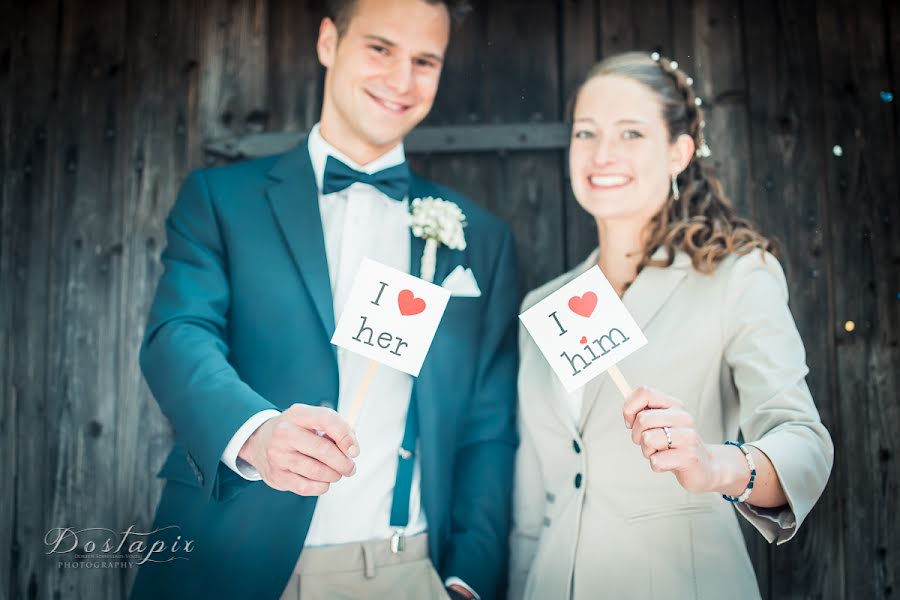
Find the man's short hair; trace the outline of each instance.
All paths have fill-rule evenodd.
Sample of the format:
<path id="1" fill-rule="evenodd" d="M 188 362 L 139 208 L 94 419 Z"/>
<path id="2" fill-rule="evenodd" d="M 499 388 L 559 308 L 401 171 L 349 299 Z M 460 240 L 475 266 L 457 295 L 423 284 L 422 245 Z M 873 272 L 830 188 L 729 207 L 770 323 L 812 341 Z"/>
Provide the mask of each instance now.
<path id="1" fill-rule="evenodd" d="M 346 31 L 352 18 L 356 6 L 357 0 L 328 0 L 327 5 L 328 15 L 335 24 L 338 31 L 338 35 L 342 36 Z M 446 6 L 452 23 L 456 25 L 460 25 L 471 10 L 471 3 L 467 0 L 424 0 L 427 4 L 434 5 L 442 4 Z"/>

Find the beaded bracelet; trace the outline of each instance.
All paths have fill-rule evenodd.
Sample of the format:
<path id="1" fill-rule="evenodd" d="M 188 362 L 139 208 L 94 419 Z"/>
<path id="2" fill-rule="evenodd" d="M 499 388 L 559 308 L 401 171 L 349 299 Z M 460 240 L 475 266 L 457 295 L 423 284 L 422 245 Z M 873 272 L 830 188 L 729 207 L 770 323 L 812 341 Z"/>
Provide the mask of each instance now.
<path id="1" fill-rule="evenodd" d="M 753 457 L 749 450 L 744 447 L 744 442 L 726 441 L 724 445 L 731 445 L 740 449 L 744 454 L 751 473 L 750 479 L 746 488 L 740 496 L 734 497 L 723 494 L 722 497 L 726 500 L 733 503 L 744 503 L 750 495 L 754 486 L 755 478 L 757 473 Z"/>

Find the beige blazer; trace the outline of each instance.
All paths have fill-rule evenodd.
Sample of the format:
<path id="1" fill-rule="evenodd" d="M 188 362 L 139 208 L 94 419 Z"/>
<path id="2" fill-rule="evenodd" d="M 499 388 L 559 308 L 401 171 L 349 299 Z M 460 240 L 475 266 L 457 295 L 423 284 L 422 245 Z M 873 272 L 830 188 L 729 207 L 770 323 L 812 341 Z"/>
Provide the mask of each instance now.
<path id="1" fill-rule="evenodd" d="M 524 327 L 520 331 L 521 364 L 518 383 L 521 442 L 517 457 L 511 553 L 510 599 L 608 599 L 759 598 L 759 591 L 736 516 L 747 518 L 768 541 L 782 543 L 791 539 L 823 491 L 833 463 L 833 445 L 808 391 L 804 348 L 787 303 L 787 287 L 782 269 L 774 256 L 757 253 L 726 258 L 711 276 L 694 270 L 687 255 L 679 252 L 670 268 L 644 268 L 622 298 L 649 342 L 618 364 L 631 386 L 649 385 L 684 401 L 705 443 L 736 440 L 739 432 L 772 460 L 790 504 L 783 509 L 755 509 L 743 504 L 735 507 L 715 493 L 696 495 L 684 491 L 671 473 L 654 473 L 623 424 L 623 398 L 605 373 L 585 386 L 580 421 L 576 423 L 568 407 L 566 392 Z M 596 264 L 596 250 L 582 265 L 528 294 L 523 303 L 523 311 Z"/>

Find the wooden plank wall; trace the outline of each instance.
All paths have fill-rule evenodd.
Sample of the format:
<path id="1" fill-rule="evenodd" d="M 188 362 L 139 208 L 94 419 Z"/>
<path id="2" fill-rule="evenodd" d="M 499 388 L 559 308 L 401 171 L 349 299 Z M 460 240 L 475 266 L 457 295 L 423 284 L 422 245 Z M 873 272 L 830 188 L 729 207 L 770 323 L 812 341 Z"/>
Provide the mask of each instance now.
<path id="1" fill-rule="evenodd" d="M 213 137 L 255 131 L 304 130 L 317 120 L 322 81 L 313 46 L 323 3 L 288 0 L 208 0 L 204 2 L 37 1 L 4 4 L 0 26 L 0 520 L 0 598 L 123 598 L 134 575 L 128 570 L 65 570 L 44 554 L 43 537 L 52 526 L 147 527 L 162 486 L 153 477 L 171 442 L 171 433 L 138 373 L 137 352 L 164 245 L 163 221 L 185 172 L 208 163 L 202 144 Z M 795 315 L 807 346 L 811 387 L 836 444 L 836 466 L 825 495 L 794 542 L 771 548 L 751 531 L 747 538 L 764 595 L 770 598 L 888 598 L 900 594 L 900 387 L 900 234 L 898 101 L 884 102 L 879 92 L 896 90 L 900 66 L 900 7 L 872 0 L 627 0 L 483 0 L 454 39 L 431 125 L 563 120 L 568 97 L 594 59 L 627 49 L 657 50 L 676 59 L 693 75 L 704 102 L 714 162 L 737 206 L 782 241 Z M 580 261 L 596 243 L 594 227 L 569 192 L 564 151 L 411 157 L 418 170 L 467 193 L 509 221 L 517 234 L 523 288 L 533 287 Z"/>

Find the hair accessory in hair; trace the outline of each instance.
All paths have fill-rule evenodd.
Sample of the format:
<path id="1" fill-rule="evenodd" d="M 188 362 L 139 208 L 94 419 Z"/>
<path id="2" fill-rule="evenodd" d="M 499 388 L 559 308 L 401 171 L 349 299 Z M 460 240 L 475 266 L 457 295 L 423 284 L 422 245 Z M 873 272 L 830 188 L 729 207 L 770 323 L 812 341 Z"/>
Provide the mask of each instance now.
<path id="1" fill-rule="evenodd" d="M 694 102 L 697 107 L 698 105 L 698 107 L 702 105 L 702 99 L 699 97 L 695 97 Z"/>
<path id="2" fill-rule="evenodd" d="M 658 52 L 654 52 L 650 54 L 651 59 L 656 62 L 658 62 L 660 59 L 660 55 Z"/>
<path id="3" fill-rule="evenodd" d="M 693 84 L 693 78 L 689 76 L 688 76 L 686 80 L 686 82 L 688 86 L 692 86 Z"/>
<path id="4" fill-rule="evenodd" d="M 678 62 L 676 61 L 670 61 L 670 69 L 673 71 L 678 69 Z"/>

